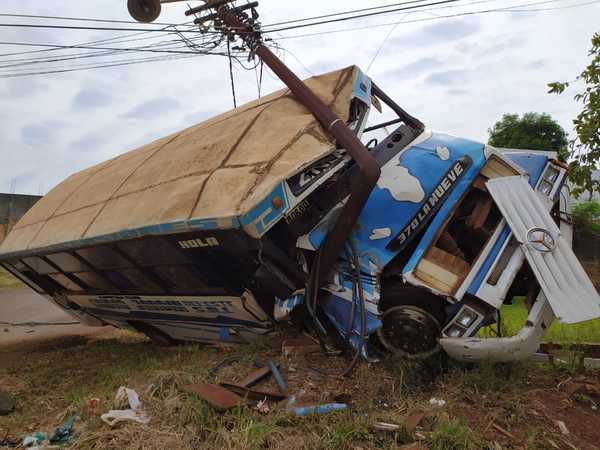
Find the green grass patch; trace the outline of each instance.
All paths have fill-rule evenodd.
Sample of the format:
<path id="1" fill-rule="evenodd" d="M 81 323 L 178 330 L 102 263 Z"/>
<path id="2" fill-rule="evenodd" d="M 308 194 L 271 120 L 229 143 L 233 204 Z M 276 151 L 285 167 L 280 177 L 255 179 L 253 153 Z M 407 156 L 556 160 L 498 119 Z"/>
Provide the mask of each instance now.
<path id="1" fill-rule="evenodd" d="M 7 289 L 20 287 L 24 285 L 16 278 L 5 270 L 4 268 L 0 267 L 0 289 Z"/>
<path id="2" fill-rule="evenodd" d="M 554 321 L 551 326 L 546 332 L 543 339 L 546 342 L 572 343 L 591 342 L 600 342 L 600 319 L 571 325 L 564 324 L 557 320 Z M 502 327 L 502 332 L 504 336 L 512 336 L 517 334 L 525 324 L 528 314 L 523 299 L 516 299 L 512 305 L 503 305 L 501 309 Z M 481 331 L 483 336 L 490 337 L 490 333 L 485 329 Z"/>
<path id="3" fill-rule="evenodd" d="M 440 417 L 437 425 L 428 440 L 432 450 L 479 450 L 487 447 L 482 439 L 469 427 L 465 421 L 459 418 Z"/>

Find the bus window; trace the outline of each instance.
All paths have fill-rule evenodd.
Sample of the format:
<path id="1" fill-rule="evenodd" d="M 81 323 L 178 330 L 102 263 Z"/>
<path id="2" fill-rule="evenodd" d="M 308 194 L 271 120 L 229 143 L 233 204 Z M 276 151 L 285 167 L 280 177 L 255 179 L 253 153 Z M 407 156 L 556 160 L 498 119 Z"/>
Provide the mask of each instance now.
<path id="1" fill-rule="evenodd" d="M 154 282 L 148 279 L 140 270 L 131 268 L 133 269 L 109 270 L 104 272 L 104 275 L 118 288 L 122 290 L 149 293 L 160 293 L 164 291 Z"/>
<path id="2" fill-rule="evenodd" d="M 84 282 L 89 288 L 93 290 L 110 291 L 114 290 L 113 286 L 103 277 L 93 272 L 77 272 L 72 274 Z"/>
<path id="3" fill-rule="evenodd" d="M 182 264 L 187 262 L 186 257 L 171 243 L 163 239 L 156 237 L 141 239 L 122 242 L 117 244 L 118 248 L 122 251 L 138 264 L 144 266 L 172 265 L 177 264 Z"/>
<path id="4" fill-rule="evenodd" d="M 23 262 L 38 274 L 44 274 L 57 273 L 58 270 L 40 258 L 38 257 L 29 257 L 23 259 Z"/>
<path id="5" fill-rule="evenodd" d="M 170 284 L 173 291 L 186 292 L 207 289 L 207 285 L 202 280 L 203 276 L 194 267 L 187 265 L 183 266 L 165 266 L 153 267 L 152 269 L 157 276 Z"/>
<path id="6" fill-rule="evenodd" d="M 68 253 L 58 253 L 56 254 L 45 255 L 47 256 L 45 257 L 57 266 L 64 272 L 76 272 L 89 270 L 89 268 L 83 263 L 74 256 Z"/>
<path id="7" fill-rule="evenodd" d="M 98 269 L 113 269 L 130 267 L 131 265 L 128 261 L 113 249 L 107 246 L 100 246 L 96 247 L 77 250 L 76 253 L 94 267 Z"/>
<path id="8" fill-rule="evenodd" d="M 49 274 L 52 279 L 61 286 L 68 291 L 84 291 L 83 287 L 77 284 L 70 279 L 64 275 L 59 273 Z"/>

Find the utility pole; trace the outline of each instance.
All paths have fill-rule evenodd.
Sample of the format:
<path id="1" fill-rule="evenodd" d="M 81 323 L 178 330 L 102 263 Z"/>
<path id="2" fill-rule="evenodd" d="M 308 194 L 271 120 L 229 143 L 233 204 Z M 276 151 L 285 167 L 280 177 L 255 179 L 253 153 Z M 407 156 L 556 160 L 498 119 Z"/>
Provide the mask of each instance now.
<path id="1" fill-rule="evenodd" d="M 206 27 L 206 24 L 212 22 L 216 30 L 222 31 L 231 41 L 238 36 L 251 51 L 251 56 L 256 55 L 275 73 L 294 95 L 349 154 L 360 168 L 360 174 L 354 182 L 349 196 L 334 226 L 328 233 L 320 248 L 316 266 L 312 275 L 312 289 L 318 289 L 336 262 L 339 254 L 343 250 L 345 242 L 352 231 L 368 199 L 380 176 L 380 167 L 367 149 L 339 116 L 338 116 L 291 71 L 264 43 L 262 38 L 256 8 L 258 1 L 234 7 L 229 4 L 234 0 L 206 0 L 204 5 L 187 10 L 186 15 L 201 15 L 195 19 L 193 23 Z M 142 5 L 160 0 L 128 0 L 137 3 L 141 11 Z M 160 3 L 168 2 L 164 0 Z"/>

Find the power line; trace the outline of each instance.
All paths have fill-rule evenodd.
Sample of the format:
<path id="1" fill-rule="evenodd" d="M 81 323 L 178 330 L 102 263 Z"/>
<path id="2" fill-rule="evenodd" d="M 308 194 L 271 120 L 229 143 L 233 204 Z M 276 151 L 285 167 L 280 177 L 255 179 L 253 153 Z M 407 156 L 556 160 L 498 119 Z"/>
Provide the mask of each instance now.
<path id="1" fill-rule="evenodd" d="M 82 49 L 99 50 L 96 52 L 84 54 L 59 55 L 55 58 L 48 57 L 25 59 L 26 64 L 19 64 L 0 66 L 3 69 L 23 65 L 49 63 L 83 58 L 102 57 L 108 57 L 118 53 L 133 52 L 147 52 L 186 56 L 210 55 L 225 56 L 224 53 L 219 53 L 214 50 L 224 38 L 207 41 L 204 35 L 189 39 L 182 34 L 181 26 L 188 26 L 189 23 L 161 29 L 171 34 L 177 34 L 181 40 L 161 41 L 145 46 L 137 47 L 98 47 L 91 45 L 73 45 L 63 46 L 48 44 L 20 43 L 3 43 L 7 45 L 42 46 L 47 48 L 30 52 L 20 52 L 26 54 L 45 51 L 58 51 L 68 49 Z M 280 37 L 286 39 L 352 31 L 361 29 L 397 25 L 401 23 L 411 23 L 493 12 L 522 12 L 533 11 L 529 9 L 519 9 L 565 0 L 545 0 L 547 1 L 525 3 L 508 7 L 466 12 L 443 16 L 382 24 L 376 24 L 349 29 L 333 30 L 310 34 Z M 104 63 L 90 63 L 81 65 L 77 68 L 71 67 L 46 68 L 39 71 L 33 71 L 29 69 L 14 69 L 20 73 L 4 73 L 3 78 L 54 73 L 68 72 L 157 61 L 170 60 L 164 56 L 157 58 L 147 58 L 139 60 L 115 60 Z M 460 0 L 447 0 L 391 10 L 377 11 L 377 14 L 388 14 L 399 11 L 409 9 L 404 15 L 415 12 L 446 8 L 457 7 L 457 5 L 436 6 L 438 8 L 423 9 L 424 7 L 458 2 Z M 154 39 L 157 35 L 148 30 L 136 35 L 152 34 L 153 35 L 129 40 L 127 35 L 117 36 L 99 41 L 91 42 L 124 42 Z M 583 6 L 599 3 L 600 0 L 588 1 L 590 2 L 545 9 L 549 10 Z M 359 16 L 343 17 L 336 22 L 355 19 Z M 202 48 L 203 45 L 214 45 L 212 52 Z M 181 50 L 181 41 L 193 51 Z M 480 0 L 469 4 L 481 3 L 494 0 Z M 300 26 L 315 26 L 321 23 L 311 23 Z M 243 65 L 240 59 L 232 56 L 239 64 Z M 205 40 L 200 44 L 195 44 L 196 40 Z M 270 29 L 269 33 L 280 31 Z M 3 62 L 23 62 L 17 60 Z M 369 16 L 374 14 L 368 14 L 360 16 Z"/>
<path id="2" fill-rule="evenodd" d="M 448 15 L 442 15 L 435 17 L 422 18 L 405 21 L 401 21 L 366 25 L 358 27 L 348 28 L 295 35 L 284 35 L 278 39 L 283 40 L 310 37 L 349 32 L 375 28 L 384 27 L 400 24 L 406 24 L 423 22 L 474 15 L 501 12 L 529 12 L 526 10 L 516 10 L 512 11 L 512 9 L 550 3 L 563 0 L 546 0 L 546 1 L 522 4 L 504 8 L 498 8 L 483 10 L 462 12 Z M 562 8 L 586 6 L 590 4 L 594 4 L 600 2 L 600 0 L 593 0 L 593 2 L 566 6 Z M 553 10 L 551 8 L 547 10 Z"/>
<path id="3" fill-rule="evenodd" d="M 148 29 L 134 28 L 108 27 L 75 26 L 65 25 L 32 24 L 30 23 L 22 24 L 0 23 L 0 27 L 32 28 L 51 29 L 83 30 L 104 31 L 151 32 L 172 32 L 165 28 Z M 267 30 L 263 33 L 268 33 L 331 23 L 352 20 L 400 11 L 422 8 L 423 7 L 457 2 L 462 0 L 440 0 L 435 2 L 431 2 L 426 4 L 416 5 L 384 11 L 378 11 L 347 17 L 343 17 L 314 23 L 297 25 L 273 30 Z M 190 33 L 213 33 L 221 34 L 221 31 L 191 30 L 180 30 L 174 27 L 172 31 Z M 340 12 L 339 15 L 347 14 L 347 12 Z M 173 27 L 170 23 L 167 27 Z M 416 0 L 422 2 L 426 0 Z M 405 4 L 414 2 L 405 2 Z"/>
<path id="4" fill-rule="evenodd" d="M 162 32 L 173 32 L 168 29 L 164 28 L 149 29 L 135 28 L 104 27 L 79 26 L 59 25 L 37 24 L 22 24 L 0 23 L 0 27 L 29 28 L 52 29 L 75 30 L 109 31 L 143 32 L 145 33 Z M 175 29 L 173 31 L 199 34 L 197 33 L 204 33 L 221 34 L 220 31 L 183 30 Z"/>
<path id="5" fill-rule="evenodd" d="M 376 16 L 396 12 L 420 9 L 421 8 L 451 3 L 455 3 L 462 0 L 440 0 L 437 1 L 419 5 L 407 6 L 390 10 L 383 11 L 379 11 L 334 19 L 324 20 L 319 22 L 315 22 L 307 24 L 302 24 L 285 27 L 274 30 L 268 30 L 264 33 L 279 32 L 293 29 L 309 27 L 358 19 Z"/>
<path id="6" fill-rule="evenodd" d="M 115 43 L 130 42 L 134 41 L 154 39 L 159 36 L 149 31 L 143 31 L 143 32 L 131 34 L 115 36 L 108 38 L 77 44 L 75 45 L 92 45 L 102 43 L 111 42 Z M 5 54 L 0 54 L 0 56 L 15 56 L 25 54 L 48 52 L 55 51 L 55 49 L 43 49 L 39 50 L 34 50 L 26 52 L 11 53 Z M 162 29 L 168 32 L 166 34 L 176 34 L 176 32 L 171 30 L 172 26 L 167 26 Z M 176 25 L 179 26 L 187 26 L 193 22 L 186 22 Z M 152 35 L 144 38 L 137 37 L 136 39 L 131 39 L 132 37 L 137 36 L 147 35 L 150 34 Z"/>
<path id="7" fill-rule="evenodd" d="M 155 57 L 138 60 L 132 60 L 125 62 L 114 64 L 110 64 L 98 65 L 85 68 L 62 69 L 58 70 L 43 71 L 26 73 L 10 74 L 0 74 L 0 78 L 14 78 L 26 76 L 55 74 L 73 72 L 83 70 L 87 70 L 112 67 L 123 66 L 152 62 L 167 61 L 192 58 L 199 56 L 205 56 L 199 53 L 192 55 L 171 56 L 159 57 Z"/>
<path id="8" fill-rule="evenodd" d="M 286 25 L 293 23 L 315 20 L 333 17 L 341 15 L 352 14 L 362 12 L 399 6 L 407 4 L 418 3 L 424 2 L 429 0 L 412 0 L 403 2 L 391 4 L 353 10 L 343 12 L 331 13 L 323 15 L 315 16 L 307 18 L 290 20 L 286 21 L 278 22 L 273 24 L 263 25 L 263 28 L 268 27 Z"/>
<path id="9" fill-rule="evenodd" d="M 4 13 L 0 13 L 0 17 L 24 18 L 43 19 L 78 21 L 88 22 L 111 23 L 133 24 L 144 25 L 146 24 L 131 20 L 100 19 L 96 18 L 75 17 L 59 16 L 36 15 L 30 14 Z M 158 22 L 154 22 L 146 25 L 163 26 L 173 26 L 176 24 L 162 23 Z"/>

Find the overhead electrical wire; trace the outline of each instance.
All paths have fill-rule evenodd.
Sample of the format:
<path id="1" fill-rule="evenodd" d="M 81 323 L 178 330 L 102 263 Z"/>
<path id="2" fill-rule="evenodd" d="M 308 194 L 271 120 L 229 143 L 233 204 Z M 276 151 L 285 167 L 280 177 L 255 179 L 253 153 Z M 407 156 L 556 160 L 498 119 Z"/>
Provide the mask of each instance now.
<path id="1" fill-rule="evenodd" d="M 50 70 L 46 67 L 29 67 L 23 69 L 19 67 L 36 66 L 65 61 L 73 61 L 78 59 L 107 58 L 122 53 L 152 53 L 173 56 L 186 56 L 207 55 L 228 56 L 224 51 L 218 52 L 218 46 L 222 44 L 223 36 L 218 32 L 210 33 L 189 29 L 194 26 L 188 23 L 170 24 L 158 29 L 147 29 L 140 33 L 116 36 L 109 38 L 76 45 L 61 45 L 12 42 L 0 42 L 0 44 L 18 46 L 37 46 L 45 48 L 31 51 L 0 54 L 0 70 L 4 70 L 3 77 L 12 77 L 65 72 L 123 65 L 127 61 L 117 60 L 89 63 L 77 68 L 73 66 L 57 67 Z M 263 33 L 276 33 L 292 29 L 316 26 L 380 15 L 395 15 L 399 13 L 405 15 L 411 13 L 426 12 L 439 9 L 462 7 L 495 0 L 480 0 L 469 3 L 461 3 L 462 0 L 415 0 L 404 2 L 330 14 L 272 24 L 271 27 L 285 24 L 298 23 L 298 25 L 275 29 L 268 29 Z M 322 35 L 404 24 L 495 12 L 527 12 L 533 9 L 523 9 L 567 0 L 547 0 L 535 2 L 529 2 L 511 6 L 472 11 L 466 11 L 454 14 L 384 23 L 369 24 L 364 26 L 297 35 L 279 35 L 277 40 L 281 40 Z M 57 54 L 50 56 L 33 56 L 21 59 L 1 60 L 3 56 L 27 55 L 50 51 Z M 595 0 L 582 3 L 559 6 L 548 10 L 572 8 L 600 3 L 600 0 Z M 148 45 L 125 47 L 113 45 L 135 41 L 154 41 Z M 251 67 L 246 67 L 239 56 L 246 53 L 238 51 L 233 59 L 248 70 L 257 67 L 258 62 Z M 171 35 L 175 34 L 180 39 L 164 40 L 158 38 L 164 35 L 154 32 L 159 30 Z M 128 61 L 134 64 L 144 62 L 165 60 L 164 57 Z M 72 49 L 95 50 L 92 52 L 67 54 L 63 51 Z M 344 16 L 333 20 L 305 23 L 300 22 L 337 16 Z M 199 36 L 185 37 L 190 31 L 194 31 Z M 83 27 L 85 29 L 105 29 L 109 27 Z M 98 46 L 94 44 L 111 42 L 110 46 Z M 64 20 L 77 20 L 81 18 L 60 17 Z M 14 66 L 20 69 L 13 69 L 14 74 L 5 72 Z M 88 19 L 92 21 L 104 21 L 104 19 Z M 60 16 L 43 16 L 52 19 Z M 71 27 L 77 29 L 82 27 Z"/>
<path id="2" fill-rule="evenodd" d="M 562 0 L 546 0 L 546 1 L 534 3 L 529 3 L 503 8 L 494 8 L 485 10 L 469 11 L 447 15 L 408 20 L 404 20 L 393 22 L 370 24 L 362 26 L 317 32 L 294 35 L 284 35 L 278 39 L 283 40 L 310 37 L 349 32 L 375 28 L 386 27 L 401 24 L 408 24 L 460 17 L 492 13 L 503 13 L 535 12 L 543 10 L 541 9 L 534 10 L 512 9 L 544 4 Z M 600 3 L 600 0 L 594 0 L 590 2 L 564 6 L 562 9 L 580 7 Z M 548 11 L 556 9 L 554 8 L 547 8 Z"/>

